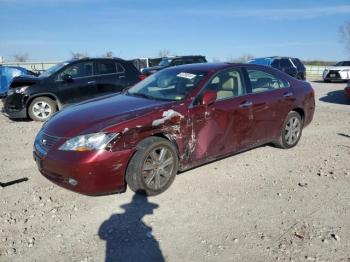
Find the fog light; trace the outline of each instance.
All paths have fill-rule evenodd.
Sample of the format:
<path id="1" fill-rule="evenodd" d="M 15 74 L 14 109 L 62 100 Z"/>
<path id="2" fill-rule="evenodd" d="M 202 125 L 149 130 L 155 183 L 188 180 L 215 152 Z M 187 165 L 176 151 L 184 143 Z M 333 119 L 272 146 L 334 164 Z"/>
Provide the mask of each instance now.
<path id="1" fill-rule="evenodd" d="M 76 186 L 78 183 L 78 181 L 72 178 L 69 178 L 68 181 L 68 183 L 74 186 Z"/>

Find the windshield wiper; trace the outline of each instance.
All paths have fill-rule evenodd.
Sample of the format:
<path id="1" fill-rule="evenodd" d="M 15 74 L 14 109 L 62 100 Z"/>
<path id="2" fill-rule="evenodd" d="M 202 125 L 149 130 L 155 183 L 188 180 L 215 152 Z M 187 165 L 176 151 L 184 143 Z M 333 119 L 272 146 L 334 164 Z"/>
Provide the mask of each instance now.
<path id="1" fill-rule="evenodd" d="M 131 93 L 127 91 L 126 94 L 128 95 L 142 97 L 148 99 L 152 99 L 154 100 L 155 98 L 146 94 L 142 93 Z"/>
<path id="2" fill-rule="evenodd" d="M 175 99 L 166 98 L 160 97 L 155 97 L 148 95 L 144 93 L 131 93 L 128 91 L 125 93 L 128 95 L 142 97 L 148 99 L 162 101 L 178 101 Z"/>

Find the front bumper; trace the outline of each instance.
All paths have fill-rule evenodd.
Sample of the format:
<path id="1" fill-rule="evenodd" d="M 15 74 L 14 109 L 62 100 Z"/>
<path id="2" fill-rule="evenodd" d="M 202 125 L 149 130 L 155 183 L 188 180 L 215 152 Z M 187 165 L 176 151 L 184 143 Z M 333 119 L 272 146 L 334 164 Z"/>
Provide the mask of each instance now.
<path id="1" fill-rule="evenodd" d="M 323 73 L 323 78 L 324 80 L 333 81 L 331 80 L 338 81 L 345 81 L 350 80 L 350 71 L 332 70 L 325 70 Z"/>
<path id="2" fill-rule="evenodd" d="M 23 94 L 15 93 L 10 95 L 9 95 L 4 99 L 2 100 L 4 105 L 2 110 L 3 114 L 9 117 L 14 119 L 19 118 L 27 118 L 27 110 L 25 105 L 28 98 L 29 97 Z"/>
<path id="3" fill-rule="evenodd" d="M 69 190 L 86 195 L 101 195 L 115 193 L 120 193 L 126 191 L 126 185 L 124 177 L 128 162 L 133 153 L 132 150 L 127 150 L 115 152 L 104 151 L 86 152 L 61 151 L 53 148 L 44 155 L 42 149 L 36 142 L 34 146 L 33 156 L 42 175 L 54 183 Z"/>

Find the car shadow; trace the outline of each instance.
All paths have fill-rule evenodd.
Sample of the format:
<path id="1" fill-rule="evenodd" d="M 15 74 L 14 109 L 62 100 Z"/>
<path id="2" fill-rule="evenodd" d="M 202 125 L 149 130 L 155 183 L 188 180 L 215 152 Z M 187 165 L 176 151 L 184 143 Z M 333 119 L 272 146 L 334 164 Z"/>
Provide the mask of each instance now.
<path id="1" fill-rule="evenodd" d="M 350 103 L 349 99 L 345 96 L 344 91 L 345 90 L 338 90 L 330 92 L 325 96 L 320 98 L 319 100 L 325 102 L 339 104 L 347 105 L 350 104 Z"/>
<path id="2" fill-rule="evenodd" d="M 123 261 L 152 261 L 156 262 L 165 260 L 159 245 L 152 233 L 152 228 L 145 224 L 141 219 L 146 215 L 153 214 L 153 210 L 158 208 L 158 204 L 150 203 L 145 195 L 139 194 L 135 194 L 130 203 L 121 206 L 125 211 L 124 213 L 114 214 L 107 220 L 103 222 L 99 229 L 98 233 L 100 238 L 106 241 L 106 251 L 105 260 L 106 262 Z"/>

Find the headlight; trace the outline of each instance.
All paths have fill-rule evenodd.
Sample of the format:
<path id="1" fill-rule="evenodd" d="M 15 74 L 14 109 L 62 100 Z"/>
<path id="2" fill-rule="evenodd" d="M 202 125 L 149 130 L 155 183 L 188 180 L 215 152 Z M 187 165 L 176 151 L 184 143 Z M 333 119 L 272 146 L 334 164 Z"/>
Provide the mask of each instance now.
<path id="1" fill-rule="evenodd" d="M 343 69 L 339 71 L 343 72 L 349 72 L 350 70 L 350 69 Z"/>
<path id="2" fill-rule="evenodd" d="M 27 89 L 29 86 L 23 86 L 19 88 L 16 88 L 15 91 L 17 93 L 24 93 Z"/>
<path id="3" fill-rule="evenodd" d="M 93 133 L 95 134 L 90 134 L 78 136 L 70 139 L 65 142 L 64 144 L 59 147 L 59 150 L 68 151 L 91 151 L 105 149 L 108 144 L 115 138 L 119 135 L 115 133 L 108 133 L 110 134 L 102 133 Z"/>

